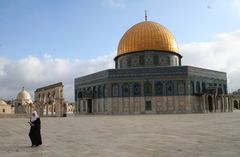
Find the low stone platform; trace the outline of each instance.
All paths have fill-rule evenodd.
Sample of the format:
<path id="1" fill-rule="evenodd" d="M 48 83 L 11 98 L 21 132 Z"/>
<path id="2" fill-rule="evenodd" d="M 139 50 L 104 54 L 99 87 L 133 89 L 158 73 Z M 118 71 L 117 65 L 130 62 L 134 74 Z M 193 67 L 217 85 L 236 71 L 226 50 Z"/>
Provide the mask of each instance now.
<path id="1" fill-rule="evenodd" d="M 28 137 L 29 125 L 27 124 L 28 118 L 4 118 L 0 119 L 0 156 L 5 157 L 94 157 L 92 156 L 100 157 L 240 157 L 240 111 L 235 111 L 232 113 L 192 114 L 151 115 L 101 116 L 79 116 L 63 118 L 50 117 L 46 118 L 42 118 L 42 133 L 43 145 L 34 149 L 30 147 L 30 141 Z"/>

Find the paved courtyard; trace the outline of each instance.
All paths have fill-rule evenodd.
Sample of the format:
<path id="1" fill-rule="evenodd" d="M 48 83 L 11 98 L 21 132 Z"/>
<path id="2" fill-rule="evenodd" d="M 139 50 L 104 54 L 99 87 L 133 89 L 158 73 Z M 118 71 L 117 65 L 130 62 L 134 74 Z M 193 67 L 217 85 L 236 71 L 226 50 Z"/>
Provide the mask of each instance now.
<path id="1" fill-rule="evenodd" d="M 34 149 L 30 147 L 30 141 L 28 137 L 29 127 L 27 123 L 28 118 L 0 118 L 0 157 L 86 157 L 90 156 L 103 157 L 240 157 L 240 112 L 236 111 L 232 113 L 195 114 L 148 115 L 106 116 L 81 116 L 62 118 L 42 118 L 42 133 L 43 145 Z"/>

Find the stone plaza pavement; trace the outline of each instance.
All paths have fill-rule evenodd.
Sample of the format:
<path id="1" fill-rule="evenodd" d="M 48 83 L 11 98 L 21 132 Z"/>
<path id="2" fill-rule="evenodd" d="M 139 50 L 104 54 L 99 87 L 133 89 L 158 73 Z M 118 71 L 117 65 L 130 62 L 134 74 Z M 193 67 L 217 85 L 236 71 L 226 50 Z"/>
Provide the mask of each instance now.
<path id="1" fill-rule="evenodd" d="M 97 156 L 96 157 L 240 157 L 240 111 L 235 111 L 232 113 L 191 114 L 146 115 L 96 116 L 98 115 L 86 116 L 79 116 L 63 118 L 41 118 L 42 122 L 42 133 L 43 145 L 35 148 L 30 147 L 30 141 L 28 137 L 29 127 L 27 123 L 28 118 L 0 118 L 0 156 L 3 157 L 89 157 Z"/>

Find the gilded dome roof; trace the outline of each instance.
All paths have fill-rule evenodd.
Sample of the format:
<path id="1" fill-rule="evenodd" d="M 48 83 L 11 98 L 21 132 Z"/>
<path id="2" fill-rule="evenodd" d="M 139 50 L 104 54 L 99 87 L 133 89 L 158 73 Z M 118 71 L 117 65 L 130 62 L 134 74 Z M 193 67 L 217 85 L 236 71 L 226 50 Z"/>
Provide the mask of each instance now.
<path id="1" fill-rule="evenodd" d="M 32 102 L 30 94 L 23 88 L 21 92 L 18 93 L 17 98 L 18 101 L 26 101 L 30 103 L 31 102 Z"/>
<path id="2" fill-rule="evenodd" d="M 155 22 L 149 21 L 145 21 L 137 24 L 133 26 L 124 34 L 119 43 L 117 52 L 117 56 L 133 52 L 143 51 L 150 50 L 158 50 L 170 52 L 179 54 L 178 49 L 177 43 L 174 37 L 170 31 L 166 28 L 160 24 Z"/>

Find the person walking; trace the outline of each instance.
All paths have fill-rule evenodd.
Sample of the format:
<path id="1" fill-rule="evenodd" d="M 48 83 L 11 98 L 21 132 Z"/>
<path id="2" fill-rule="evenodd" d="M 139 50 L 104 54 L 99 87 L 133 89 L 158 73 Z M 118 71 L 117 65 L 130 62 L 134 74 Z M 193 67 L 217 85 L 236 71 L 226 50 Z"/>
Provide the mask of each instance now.
<path id="1" fill-rule="evenodd" d="M 32 147 L 36 147 L 42 144 L 41 133 L 41 122 L 40 118 L 37 113 L 37 111 L 35 111 L 32 113 L 32 117 L 31 117 L 29 122 L 27 123 L 29 123 L 31 127 L 30 130 L 29 135 L 32 145 Z"/>

